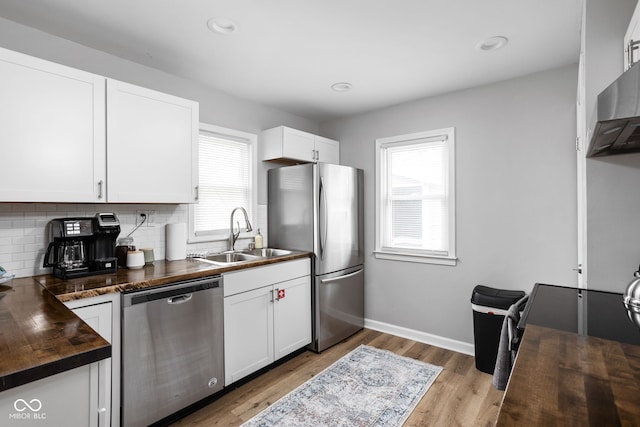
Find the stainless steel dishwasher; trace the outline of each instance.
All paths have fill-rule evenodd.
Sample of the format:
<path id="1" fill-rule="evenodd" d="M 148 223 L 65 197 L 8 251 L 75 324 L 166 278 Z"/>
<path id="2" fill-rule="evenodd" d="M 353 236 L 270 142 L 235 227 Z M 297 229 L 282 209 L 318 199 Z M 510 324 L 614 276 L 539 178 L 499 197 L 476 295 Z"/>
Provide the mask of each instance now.
<path id="1" fill-rule="evenodd" d="M 146 426 L 170 415 L 222 389 L 224 384 L 223 345 L 223 291 L 221 276 L 180 282 L 161 287 L 122 294 L 123 319 L 122 324 L 123 341 L 122 380 L 122 424 L 127 427 Z"/>

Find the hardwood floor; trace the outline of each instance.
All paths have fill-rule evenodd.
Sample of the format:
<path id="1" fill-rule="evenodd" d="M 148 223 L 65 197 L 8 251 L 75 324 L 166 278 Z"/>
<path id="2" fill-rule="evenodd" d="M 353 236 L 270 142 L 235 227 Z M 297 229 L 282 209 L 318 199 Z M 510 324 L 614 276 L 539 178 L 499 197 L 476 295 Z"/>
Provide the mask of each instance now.
<path id="1" fill-rule="evenodd" d="M 503 394 L 492 386 L 492 377 L 475 369 L 474 357 L 379 332 L 365 329 L 343 342 L 319 354 L 308 351 L 301 354 L 229 392 L 211 404 L 177 422 L 173 426 L 237 426 L 248 420 L 287 393 L 303 383 L 361 344 L 389 350 L 397 354 L 413 358 L 444 367 L 441 373 L 406 422 L 404 426 L 494 426 Z"/>

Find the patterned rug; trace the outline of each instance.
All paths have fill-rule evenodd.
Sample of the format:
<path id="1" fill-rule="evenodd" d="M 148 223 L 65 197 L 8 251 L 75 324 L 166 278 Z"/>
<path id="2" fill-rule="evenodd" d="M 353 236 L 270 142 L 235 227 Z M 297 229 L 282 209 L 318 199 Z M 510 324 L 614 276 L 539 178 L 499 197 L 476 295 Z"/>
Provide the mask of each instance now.
<path id="1" fill-rule="evenodd" d="M 389 351 L 361 345 L 326 369 L 282 398 L 242 425 L 244 427 L 332 426 L 401 426 L 443 369 L 414 359 L 396 355 Z"/>

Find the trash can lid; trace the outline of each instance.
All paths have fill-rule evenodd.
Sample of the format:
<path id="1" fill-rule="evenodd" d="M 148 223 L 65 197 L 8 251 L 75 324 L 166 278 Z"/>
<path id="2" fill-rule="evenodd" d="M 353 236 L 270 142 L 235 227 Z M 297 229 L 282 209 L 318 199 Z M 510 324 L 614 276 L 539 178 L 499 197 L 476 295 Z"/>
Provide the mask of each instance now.
<path id="1" fill-rule="evenodd" d="M 515 303 L 526 295 L 525 291 L 520 291 L 500 289 L 490 287 L 481 285 L 476 285 L 473 291 L 471 299 L 471 303 L 474 304 L 503 309 L 508 309 L 511 305 Z"/>

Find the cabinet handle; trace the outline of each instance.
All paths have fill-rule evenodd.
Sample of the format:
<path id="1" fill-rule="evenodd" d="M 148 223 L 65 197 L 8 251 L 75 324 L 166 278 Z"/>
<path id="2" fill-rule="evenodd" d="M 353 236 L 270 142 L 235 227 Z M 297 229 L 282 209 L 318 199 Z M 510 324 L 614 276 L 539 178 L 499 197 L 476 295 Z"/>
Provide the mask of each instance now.
<path id="1" fill-rule="evenodd" d="M 270 302 L 274 302 L 274 290 L 270 290 L 271 297 Z"/>
<path id="2" fill-rule="evenodd" d="M 195 186 L 195 200 L 198 200 L 199 198 L 199 186 Z"/>
<path id="3" fill-rule="evenodd" d="M 99 413 L 104 413 L 106 412 L 106 408 L 104 407 L 102 408 L 100 408 L 96 411 Z"/>
<path id="4" fill-rule="evenodd" d="M 98 199 L 102 199 L 103 195 L 103 180 L 100 180 L 98 183 Z"/>
<path id="5" fill-rule="evenodd" d="M 640 47 L 640 41 L 636 40 L 630 40 L 627 48 L 628 62 L 628 67 L 630 68 L 632 64 L 636 61 L 634 61 L 634 51 L 638 50 Z"/>
<path id="6" fill-rule="evenodd" d="M 277 288 L 271 292 L 275 292 L 276 298 L 275 296 L 275 300 L 277 303 L 280 299 L 279 294 L 279 289 Z"/>

